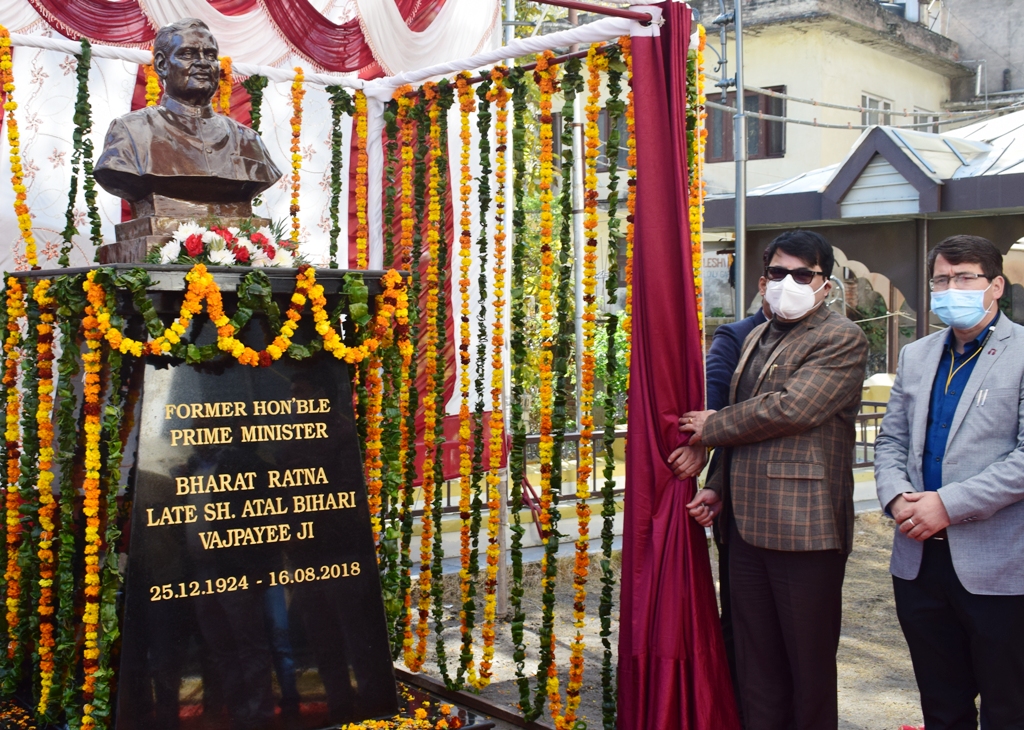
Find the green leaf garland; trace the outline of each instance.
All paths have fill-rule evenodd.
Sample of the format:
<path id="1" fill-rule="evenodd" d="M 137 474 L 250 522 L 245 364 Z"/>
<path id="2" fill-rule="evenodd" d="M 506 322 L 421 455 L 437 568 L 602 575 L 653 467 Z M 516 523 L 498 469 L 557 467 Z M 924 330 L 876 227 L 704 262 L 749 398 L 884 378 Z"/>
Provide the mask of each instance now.
<path id="1" fill-rule="evenodd" d="M 449 264 L 447 226 L 447 208 L 444 197 L 448 185 L 447 114 L 455 99 L 455 87 L 446 79 L 442 79 L 438 84 L 439 123 L 441 135 L 441 144 L 438 156 L 434 163 L 438 166 L 439 177 L 438 188 L 441 196 L 440 215 L 438 226 L 441 235 L 439 241 L 437 341 L 439 345 L 436 349 L 438 379 L 436 383 L 435 406 L 436 410 L 435 433 L 434 482 L 436 486 L 434 494 L 433 517 L 436 533 L 433 549 L 431 592 L 433 596 L 433 613 L 436 638 L 435 647 L 437 664 L 442 677 L 449 688 L 455 688 L 448 672 L 446 652 L 443 636 L 444 600 L 443 565 L 444 552 L 441 531 L 444 503 L 444 485 L 443 455 L 445 439 L 444 435 L 446 363 L 445 354 L 447 338 L 446 325 L 449 302 L 446 279 Z"/>
<path id="2" fill-rule="evenodd" d="M 512 90 L 513 110 L 513 246 L 510 302 L 512 369 L 510 402 L 512 443 L 508 459 L 511 485 L 510 491 L 512 516 L 511 537 L 512 584 L 510 590 L 510 603 L 513 611 L 511 633 L 521 712 L 527 713 L 532 706 L 529 680 L 524 671 L 526 654 L 524 639 L 525 613 L 523 609 L 523 553 L 522 543 L 525 530 L 522 525 L 520 513 L 523 508 L 522 486 L 525 478 L 525 465 L 526 427 L 524 415 L 524 388 L 526 364 L 528 356 L 525 334 L 526 317 L 524 295 L 525 291 L 526 225 L 525 194 L 527 176 L 526 167 L 526 143 L 527 89 L 522 68 L 511 69 L 507 82 Z"/>
<path id="3" fill-rule="evenodd" d="M 61 353 L 58 364 L 56 425 L 57 429 L 56 460 L 59 470 L 59 528 L 56 554 L 56 631 L 54 651 L 54 687 L 64 687 L 60 702 L 64 708 L 69 726 L 77 728 L 79 706 L 76 700 L 76 635 L 78 624 L 75 612 L 75 563 L 80 553 L 76 546 L 74 465 L 80 437 L 84 430 L 76 412 L 78 405 L 76 382 L 80 382 L 80 347 L 78 337 L 78 327 L 86 302 L 82 284 L 83 276 L 58 277 L 52 290 L 59 304 L 57 322 L 60 333 Z M 56 702 L 58 691 L 50 693 Z"/>
<path id="4" fill-rule="evenodd" d="M 264 91 L 269 83 L 269 79 L 261 75 L 253 75 L 241 82 L 242 85 L 250 95 L 250 128 L 259 135 L 260 131 L 262 117 L 262 103 L 264 95 Z M 262 204 L 262 200 L 259 195 L 251 201 L 254 208 Z"/>
<path id="5" fill-rule="evenodd" d="M 352 96 L 342 86 L 329 86 L 326 90 L 330 97 L 331 115 L 331 147 L 330 186 L 331 194 L 329 208 L 332 225 L 330 231 L 329 266 L 332 270 L 338 268 L 337 254 L 340 230 L 339 209 L 342 184 L 343 152 L 343 135 L 341 129 L 342 114 L 353 115 L 355 110 Z"/>
<path id="6" fill-rule="evenodd" d="M 74 124 L 69 195 L 58 265 L 67 268 L 70 263 L 70 252 L 73 246 L 73 239 L 79 232 L 75 223 L 75 205 L 77 201 L 79 172 L 82 171 L 84 193 L 87 209 L 87 217 L 90 223 L 90 240 L 97 249 L 102 243 L 101 221 L 96 200 L 95 182 L 93 178 L 93 143 L 88 136 L 92 130 L 91 107 L 88 90 L 89 74 L 91 66 L 91 44 L 84 36 L 81 40 L 81 48 L 76 67 L 77 89 L 73 120 Z"/>
<path id="7" fill-rule="evenodd" d="M 396 199 L 397 189 L 400 185 L 398 161 L 398 138 L 399 132 L 397 112 L 397 101 L 393 99 L 386 104 L 383 116 L 385 124 L 385 139 L 384 146 L 386 158 L 385 169 L 384 201 L 383 208 L 384 268 L 394 267 L 395 263 L 395 232 Z"/>
<path id="8" fill-rule="evenodd" d="M 607 88 L 608 96 L 605 106 L 608 116 L 609 135 L 606 148 L 608 163 L 608 275 L 606 281 L 607 302 L 610 310 L 605 319 L 607 347 L 605 371 L 604 424 L 603 442 L 605 461 L 603 472 L 604 481 L 602 486 L 601 577 L 602 588 L 599 606 L 600 633 L 602 645 L 602 718 L 604 730 L 615 730 L 617 705 L 616 688 L 614 673 L 614 650 L 611 642 L 613 595 L 615 576 L 612 566 L 616 483 L 614 477 L 616 428 L 618 421 L 618 395 L 616 387 L 617 359 L 615 339 L 618 326 L 618 317 L 614 310 L 618 303 L 618 270 L 617 243 L 620 238 L 621 222 L 618 216 L 618 164 L 620 140 L 619 123 L 626 109 L 621 97 L 624 68 L 620 49 L 616 44 L 606 47 L 609 64 Z"/>

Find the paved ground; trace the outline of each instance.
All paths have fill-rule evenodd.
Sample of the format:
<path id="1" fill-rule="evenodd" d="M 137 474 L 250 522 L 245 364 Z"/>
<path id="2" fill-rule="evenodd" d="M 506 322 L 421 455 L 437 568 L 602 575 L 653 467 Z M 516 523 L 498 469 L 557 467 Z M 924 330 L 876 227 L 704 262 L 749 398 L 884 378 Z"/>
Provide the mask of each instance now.
<path id="1" fill-rule="evenodd" d="M 855 546 L 848 565 L 844 590 L 844 621 L 838 659 L 839 675 L 840 730 L 896 730 L 904 723 L 918 725 L 922 722 L 909 656 L 895 616 L 890 578 L 887 570 L 891 537 L 891 523 L 876 508 L 858 514 L 855 531 Z M 596 599 L 590 602 L 585 629 L 588 649 L 586 656 L 587 669 L 581 713 L 591 730 L 601 727 L 600 644 Z M 483 692 L 484 698 L 513 709 L 518 700 L 507 624 L 500 627 L 495 664 L 495 682 Z M 563 670 L 573 627 L 564 617 L 571 614 L 572 599 L 570 590 L 559 590 L 557 631 L 559 656 Z M 538 615 L 540 610 L 537 566 L 527 566 L 525 605 L 530 615 Z M 528 667 L 537 665 L 535 627 L 527 625 Z M 457 644 L 457 625 L 451 624 L 445 631 L 446 644 L 453 647 Z M 562 566 L 559 586 L 569 586 L 571 579 L 570 566 Z M 597 591 L 600 584 L 594 579 L 590 589 Z M 502 730 L 515 726 L 497 723 Z M 870 508 L 870 501 L 864 500 L 864 509 Z"/>

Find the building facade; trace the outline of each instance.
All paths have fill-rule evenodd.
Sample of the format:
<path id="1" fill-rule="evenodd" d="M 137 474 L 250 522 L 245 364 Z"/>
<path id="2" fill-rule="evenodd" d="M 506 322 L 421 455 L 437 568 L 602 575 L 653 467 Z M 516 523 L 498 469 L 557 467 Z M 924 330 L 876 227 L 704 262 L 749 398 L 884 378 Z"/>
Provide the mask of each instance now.
<path id="1" fill-rule="evenodd" d="M 961 50 L 956 42 L 931 29 L 927 3 L 919 5 L 908 20 L 904 6 L 864 0 L 751 0 L 743 2 L 745 86 L 774 90 L 794 97 L 850 107 L 864 107 L 864 111 L 822 107 L 746 92 L 746 109 L 802 121 L 838 125 L 895 124 L 902 125 L 936 121 L 957 88 L 969 86 L 975 70 L 961 63 Z M 836 129 L 750 119 L 748 131 L 748 184 L 751 188 L 785 180 L 803 172 L 840 162 L 862 131 L 856 128 Z M 734 191 L 731 112 L 709 108 L 707 181 L 710 194 Z M 708 27 L 708 49 L 705 53 L 708 77 L 708 101 L 721 103 L 721 95 L 715 87 L 718 38 L 713 21 L 720 13 L 719 0 L 695 0 L 703 24 Z M 731 32 L 727 46 L 728 76 L 735 75 L 735 48 Z M 735 95 L 730 93 L 727 106 L 735 106 Z M 732 2 L 723 3 L 731 11 Z"/>

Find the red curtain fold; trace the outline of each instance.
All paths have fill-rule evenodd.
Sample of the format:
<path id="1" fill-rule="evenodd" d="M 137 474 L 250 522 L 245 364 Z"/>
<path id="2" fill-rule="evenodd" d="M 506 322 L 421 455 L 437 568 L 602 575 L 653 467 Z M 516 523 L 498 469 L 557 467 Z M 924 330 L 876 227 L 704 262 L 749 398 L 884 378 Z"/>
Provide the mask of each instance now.
<path id="1" fill-rule="evenodd" d="M 375 62 L 371 48 L 364 38 L 357 18 L 342 24 L 334 23 L 325 18 L 308 0 L 258 0 L 278 30 L 298 53 L 325 70 L 336 72 L 356 71 Z M 427 25 L 442 4 L 443 0 L 424 3 L 420 0 L 383 0 L 395 3 L 403 17 L 414 30 L 421 30 L 416 24 L 417 20 L 426 19 Z"/>
<path id="2" fill-rule="evenodd" d="M 691 23 L 690 6 L 670 1 L 662 4 L 666 19 L 659 37 L 633 37 L 638 172 L 634 272 L 634 321 L 624 523 L 618 689 L 618 729 L 629 730 L 656 728 L 695 730 L 739 730 L 739 725 L 721 633 L 704 529 L 689 517 L 685 505 L 695 493 L 695 480 L 677 481 L 667 464 L 667 456 L 683 440 L 677 429 L 680 414 L 703 407 L 703 360 L 698 327 L 688 225 L 685 116 L 686 55 Z"/>
<path id="3" fill-rule="evenodd" d="M 258 6 L 257 0 L 208 0 L 210 5 L 216 10 L 222 14 L 231 16 L 245 14 L 257 8 Z"/>
<path id="4" fill-rule="evenodd" d="M 95 42 L 132 46 L 145 46 L 151 44 L 156 32 L 136 0 L 28 0 L 31 5 L 46 21 L 53 28 L 67 37 L 77 40 L 84 36 Z"/>

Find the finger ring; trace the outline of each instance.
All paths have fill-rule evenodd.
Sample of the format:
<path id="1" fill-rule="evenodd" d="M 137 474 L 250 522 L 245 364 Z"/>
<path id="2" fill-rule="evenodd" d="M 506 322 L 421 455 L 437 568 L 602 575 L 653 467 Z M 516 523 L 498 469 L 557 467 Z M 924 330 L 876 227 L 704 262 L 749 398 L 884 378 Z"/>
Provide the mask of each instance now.
<path id="1" fill-rule="evenodd" d="M 913 518 L 908 518 L 908 521 L 911 525 L 913 528 L 915 525 Z"/>

